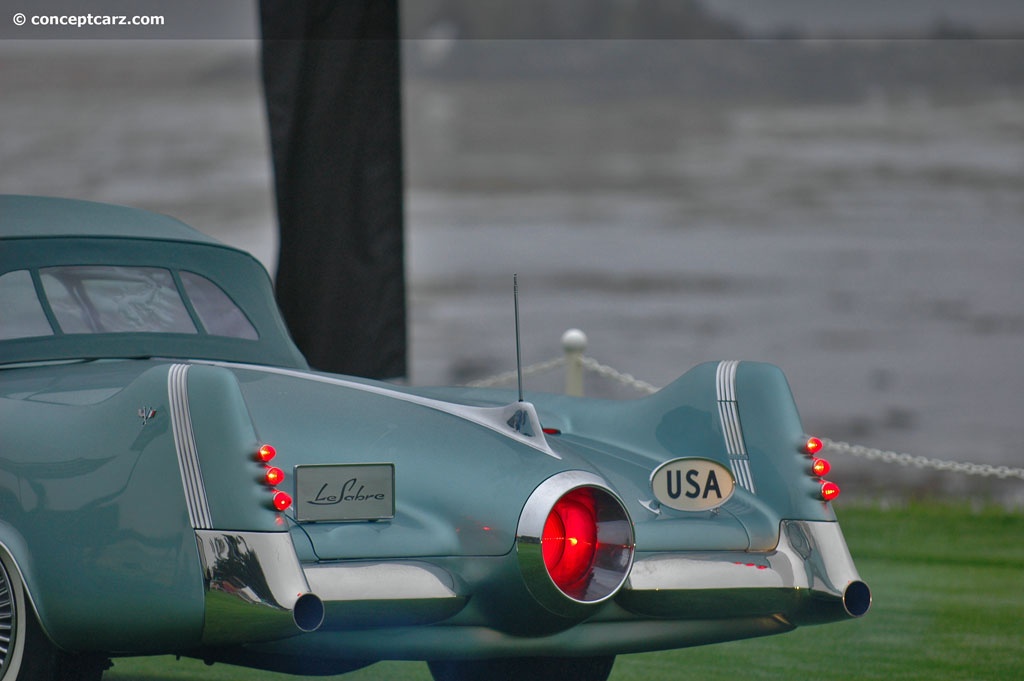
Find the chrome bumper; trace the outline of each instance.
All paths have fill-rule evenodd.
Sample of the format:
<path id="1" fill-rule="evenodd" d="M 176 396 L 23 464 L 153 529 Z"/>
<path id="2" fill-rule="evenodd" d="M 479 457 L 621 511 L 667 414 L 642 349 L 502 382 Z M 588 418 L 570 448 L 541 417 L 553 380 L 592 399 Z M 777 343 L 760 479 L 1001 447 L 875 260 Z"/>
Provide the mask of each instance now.
<path id="1" fill-rule="evenodd" d="M 355 562 L 340 564 L 307 565 L 303 571 L 312 591 L 322 599 L 326 606 L 323 629 L 344 629 L 356 627 L 406 626 L 427 624 L 447 619 L 462 610 L 468 600 L 463 591 L 449 572 L 439 567 L 420 561 L 403 561 L 399 562 Z"/>
<path id="2" fill-rule="evenodd" d="M 415 561 L 393 562 L 354 562 L 342 564 L 300 565 L 289 533 L 229 532 L 197 530 L 196 534 L 205 587 L 205 616 L 202 644 L 210 646 L 280 639 L 319 629 L 427 624 L 451 617 L 463 608 L 467 599 L 448 572 L 431 564 Z"/>
<path id="3" fill-rule="evenodd" d="M 759 553 L 685 553 L 652 555 L 636 558 L 630 576 L 616 600 L 625 609 L 637 615 L 664 618 L 715 618 L 725 616 L 779 615 L 796 625 L 830 621 L 864 615 L 870 607 L 871 595 L 867 585 L 862 583 L 837 522 L 782 521 L 778 546 L 774 551 Z"/>
<path id="4" fill-rule="evenodd" d="M 361 654 L 385 658 L 428 659 L 424 655 L 479 656 L 483 654 L 550 654 L 568 645 L 572 650 L 636 652 L 776 633 L 798 626 L 862 616 L 871 605 L 870 589 L 860 580 L 837 522 L 782 521 L 778 546 L 769 552 L 687 552 L 638 555 L 623 587 L 611 600 L 594 605 L 594 615 L 584 623 L 534 637 L 510 634 L 466 608 L 470 590 L 451 571 L 424 561 L 355 562 L 300 565 L 288 533 L 228 533 L 197 530 L 207 589 L 207 607 L 203 643 L 209 646 L 281 639 L 318 629 L 323 633 L 287 642 L 288 652 L 339 658 Z M 411 634 L 401 640 L 380 636 L 381 628 Z M 453 626 L 421 627 L 450 620 Z"/>

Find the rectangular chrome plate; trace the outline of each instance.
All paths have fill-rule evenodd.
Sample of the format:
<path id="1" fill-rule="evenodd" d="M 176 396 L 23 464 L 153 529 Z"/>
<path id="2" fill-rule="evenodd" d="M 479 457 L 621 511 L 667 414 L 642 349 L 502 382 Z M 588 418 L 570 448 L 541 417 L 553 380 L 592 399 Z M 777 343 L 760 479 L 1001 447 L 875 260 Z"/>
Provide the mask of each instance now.
<path id="1" fill-rule="evenodd" d="M 296 492 L 295 507 L 296 519 L 300 521 L 363 521 L 389 519 L 395 516 L 394 464 L 354 464 L 302 465 L 295 467 L 295 480 Z"/>

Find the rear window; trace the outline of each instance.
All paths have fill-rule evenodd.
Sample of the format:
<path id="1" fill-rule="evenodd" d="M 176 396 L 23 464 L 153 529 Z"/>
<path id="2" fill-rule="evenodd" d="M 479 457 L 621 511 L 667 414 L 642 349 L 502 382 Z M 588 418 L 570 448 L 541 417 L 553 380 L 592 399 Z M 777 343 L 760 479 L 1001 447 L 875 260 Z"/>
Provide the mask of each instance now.
<path id="1" fill-rule="evenodd" d="M 19 270 L 0 275 L 0 340 L 7 340 L 16 338 L 33 337 L 52 335 L 52 330 L 37 296 L 32 276 L 28 270 Z"/>
<path id="2" fill-rule="evenodd" d="M 197 333 L 196 328 L 181 298 L 170 271 L 158 268 L 90 266 L 45 268 L 38 271 L 44 291 L 61 331 L 68 334 L 143 332 Z"/>
<path id="3" fill-rule="evenodd" d="M 221 288 L 205 277 L 189 272 L 181 271 L 180 275 L 186 294 L 191 301 L 200 321 L 207 333 L 213 335 L 242 338 L 252 340 L 259 339 L 255 329 L 246 317 Z"/>
<path id="4" fill-rule="evenodd" d="M 159 333 L 186 334 L 205 334 L 255 340 L 259 336 L 250 321 L 223 290 L 207 278 L 188 272 L 176 274 L 167 269 L 152 267 L 90 266 L 43 267 L 37 271 L 21 270 L 0 275 L 0 339 L 24 338 L 62 334 Z M 53 325 L 47 314 L 47 309 L 51 312 Z"/>

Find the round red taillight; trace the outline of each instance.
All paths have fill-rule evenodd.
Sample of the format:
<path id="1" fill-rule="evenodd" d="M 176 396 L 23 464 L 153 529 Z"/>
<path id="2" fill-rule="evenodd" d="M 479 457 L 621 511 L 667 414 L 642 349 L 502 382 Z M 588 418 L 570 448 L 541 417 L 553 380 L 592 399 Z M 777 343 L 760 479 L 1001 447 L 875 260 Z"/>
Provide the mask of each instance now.
<path id="1" fill-rule="evenodd" d="M 818 477 L 823 477 L 829 473 L 831 469 L 830 463 L 826 460 L 821 458 L 815 458 L 812 463 L 811 470 L 812 468 L 812 473 Z"/>
<path id="2" fill-rule="evenodd" d="M 258 450 L 256 456 L 259 461 L 266 463 L 270 461 L 275 457 L 277 453 L 275 448 L 268 444 L 263 444 Z"/>
<path id="3" fill-rule="evenodd" d="M 597 547 L 597 522 L 594 497 L 590 488 L 580 488 L 570 492 L 558 500 L 547 517 L 542 534 L 541 546 L 544 563 L 551 578 L 560 589 L 567 592 L 575 591 L 592 573 Z"/>
<path id="4" fill-rule="evenodd" d="M 631 570 L 635 545 L 633 526 L 624 504 L 599 476 L 583 471 L 564 471 L 547 479 L 536 488 L 525 503 L 517 530 L 516 549 L 519 565 L 529 591 L 547 611 L 568 617 L 580 616 L 595 604 L 613 597 L 623 585 Z"/>
<path id="5" fill-rule="evenodd" d="M 276 491 L 273 497 L 273 506 L 279 511 L 286 511 L 292 504 L 292 497 L 284 492 Z"/>
<path id="6" fill-rule="evenodd" d="M 815 455 L 823 449 L 824 445 L 822 440 L 816 437 L 810 437 L 805 444 L 805 451 L 811 455 Z"/>
<path id="7" fill-rule="evenodd" d="M 821 497 L 826 502 L 831 501 L 838 497 L 840 493 L 840 489 L 838 485 L 832 482 L 827 481 L 823 481 L 821 487 Z"/>
<path id="8" fill-rule="evenodd" d="M 272 487 L 276 486 L 284 481 L 285 477 L 285 473 L 279 468 L 271 466 L 267 466 L 265 472 L 265 482 Z"/>

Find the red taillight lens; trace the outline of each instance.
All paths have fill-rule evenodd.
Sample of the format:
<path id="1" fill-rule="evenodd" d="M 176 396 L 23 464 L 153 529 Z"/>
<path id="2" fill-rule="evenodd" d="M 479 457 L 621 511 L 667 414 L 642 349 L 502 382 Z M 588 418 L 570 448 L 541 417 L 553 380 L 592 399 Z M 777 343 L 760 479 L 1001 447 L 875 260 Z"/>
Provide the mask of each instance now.
<path id="1" fill-rule="evenodd" d="M 819 458 L 814 458 L 811 467 L 812 473 L 818 477 L 823 477 L 829 473 L 831 469 L 830 463 L 827 460 Z"/>
<path id="2" fill-rule="evenodd" d="M 265 472 L 265 481 L 271 487 L 276 486 L 284 481 L 285 475 L 281 469 L 276 467 L 268 466 Z"/>
<path id="3" fill-rule="evenodd" d="M 555 504 L 545 522 L 541 544 L 542 554 L 546 568 L 552 580 L 562 591 L 569 591 L 589 577 L 593 568 L 597 547 L 597 519 L 593 494 L 588 488 L 581 488 L 572 491 L 560 498 Z"/>
<path id="4" fill-rule="evenodd" d="M 273 506 L 279 511 L 286 511 L 292 504 L 292 500 L 291 496 L 284 492 L 276 491 L 273 497 Z"/>
<path id="5" fill-rule="evenodd" d="M 823 444 L 822 440 L 816 437 L 810 437 L 805 444 L 805 451 L 811 455 L 815 455 L 823 449 Z"/>
<path id="6" fill-rule="evenodd" d="M 571 470 L 553 475 L 538 486 L 526 501 L 517 527 L 516 552 L 521 572 L 530 594 L 551 613 L 575 617 L 591 605 L 608 599 L 620 590 L 631 570 L 635 543 L 633 525 L 622 501 L 595 475 L 583 471 Z"/>
<path id="7" fill-rule="evenodd" d="M 276 449 L 272 446 L 268 444 L 263 444 L 258 450 L 256 456 L 259 461 L 266 463 L 272 460 L 276 455 Z"/>
<path id="8" fill-rule="evenodd" d="M 833 500 L 839 496 L 840 492 L 839 486 L 832 482 L 823 481 L 821 488 L 821 496 L 824 501 L 828 502 Z"/>

